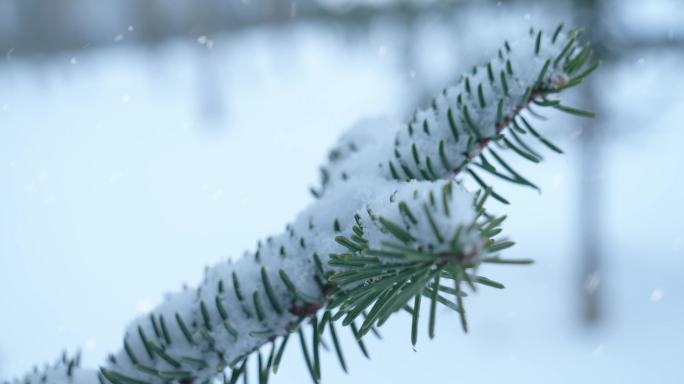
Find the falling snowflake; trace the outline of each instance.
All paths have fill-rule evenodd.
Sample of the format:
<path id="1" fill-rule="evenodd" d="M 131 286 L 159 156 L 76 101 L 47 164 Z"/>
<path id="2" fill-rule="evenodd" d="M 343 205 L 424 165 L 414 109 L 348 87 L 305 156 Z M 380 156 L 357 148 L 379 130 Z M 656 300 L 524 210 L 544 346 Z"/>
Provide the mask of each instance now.
<path id="1" fill-rule="evenodd" d="M 219 188 L 220 189 L 215 190 L 211 197 L 212 200 L 217 200 L 223 197 L 224 193 L 224 190 Z"/>
<path id="2" fill-rule="evenodd" d="M 659 302 L 663 299 L 664 295 L 664 291 L 662 289 L 658 288 L 657 288 L 653 290 L 650 296 L 650 300 L 653 302 Z"/>

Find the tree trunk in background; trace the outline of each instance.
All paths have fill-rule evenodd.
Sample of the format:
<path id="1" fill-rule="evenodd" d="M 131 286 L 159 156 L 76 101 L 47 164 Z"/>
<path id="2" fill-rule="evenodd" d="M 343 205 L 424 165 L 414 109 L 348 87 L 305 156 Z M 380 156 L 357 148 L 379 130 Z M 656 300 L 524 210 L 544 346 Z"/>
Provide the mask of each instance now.
<path id="1" fill-rule="evenodd" d="M 600 104 L 597 100 L 593 76 L 582 89 L 583 108 L 597 112 L 598 118 L 584 120 L 580 137 L 579 189 L 578 194 L 579 216 L 579 227 L 580 274 L 579 279 L 580 287 L 581 313 L 585 324 L 592 324 L 601 318 L 602 312 L 600 287 L 603 276 L 601 269 L 601 189 L 602 166 L 601 157 L 601 135 L 597 130 L 601 128 L 599 108 Z M 575 24 L 584 27 L 587 40 L 591 42 L 600 58 L 604 50 L 601 45 L 599 20 L 601 11 L 600 0 L 574 0 L 575 4 L 576 20 Z"/>

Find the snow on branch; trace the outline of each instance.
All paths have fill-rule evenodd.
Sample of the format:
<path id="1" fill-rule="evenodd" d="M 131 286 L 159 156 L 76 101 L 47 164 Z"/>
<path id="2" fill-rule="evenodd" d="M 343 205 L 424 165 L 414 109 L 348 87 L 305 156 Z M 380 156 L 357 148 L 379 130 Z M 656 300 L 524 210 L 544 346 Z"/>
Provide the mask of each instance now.
<path id="1" fill-rule="evenodd" d="M 488 143 L 495 140 L 502 149 L 508 149 L 532 162 L 539 162 L 543 158 L 527 141 L 538 141 L 556 152 L 562 152 L 530 125 L 521 113 L 526 110 L 534 114 L 531 104 L 540 107 L 549 107 L 580 116 L 593 116 L 588 112 L 561 105 L 559 101 L 550 99 L 554 94 L 580 84 L 600 63 L 591 64 L 592 48 L 578 43 L 579 31 L 563 33 L 561 24 L 551 35 L 530 29 L 530 39 L 511 44 L 506 42 L 494 58 L 461 77 L 457 84 L 444 90 L 433 99 L 429 108 L 418 110 L 409 121 L 395 125 L 396 134 L 368 132 L 367 127 L 363 126 L 347 134 L 330 154 L 328 163 L 321 170 L 321 188 L 313 191 L 315 195 L 323 195 L 328 188 L 352 178 L 389 178 L 397 180 L 434 180 L 448 178 L 465 171 L 479 183 L 484 184 L 477 172 L 483 170 L 507 181 L 536 188 L 532 183 L 514 171 Z M 364 151 L 363 160 L 357 159 L 359 148 L 374 144 L 374 151 Z M 493 197 L 507 203 L 500 195 L 493 193 Z M 487 155 L 495 160 L 490 162 Z"/>
<path id="2" fill-rule="evenodd" d="M 347 369 L 335 325 L 349 327 L 364 354 L 368 354 L 362 338 L 396 313 L 404 309 L 412 315 L 411 340 L 415 345 L 422 300 L 429 304 L 429 337 L 434 337 L 437 303 L 458 312 L 465 331 L 468 327 L 462 299 L 479 285 L 502 289 L 503 285 L 479 274 L 482 263 L 526 264 L 531 261 L 501 259 L 498 253 L 514 244 L 499 236 L 504 218 L 491 215 L 483 209 L 488 196 L 508 202 L 483 181 L 478 172 L 486 172 L 510 182 L 535 187 L 528 179 L 517 173 L 491 145 L 537 163 L 542 157 L 531 141 L 537 141 L 557 152 L 561 151 L 531 126 L 521 112 L 536 113 L 531 107 L 546 107 L 588 117 L 589 113 L 562 105 L 551 96 L 578 84 L 595 69 L 590 46 L 578 43 L 578 32 L 563 33 L 560 25 L 552 34 L 531 30 L 529 40 L 505 45 L 492 60 L 464 75 L 456 85 L 444 90 L 405 124 L 373 119 L 358 125 L 341 137 L 322 170 L 321 187 L 312 191 L 318 198 L 277 236 L 267 238 L 236 262 L 226 261 L 207 269 L 203 280 L 197 287 L 168 295 L 163 303 L 146 316 L 134 320 L 127 328 L 121 348 L 98 370 L 79 369 L 80 357 L 64 357 L 54 365 L 32 372 L 14 384 L 108 384 L 203 383 L 224 375 L 225 382 L 233 383 L 246 374 L 249 358 L 256 359 L 259 381 L 264 383 L 278 368 L 291 335 L 296 332 L 314 383 L 321 377 L 319 350 L 326 331 L 343 369 Z M 470 175 L 483 187 L 472 194 L 456 179 L 457 175 Z M 303 326 L 311 323 L 310 338 Z"/>

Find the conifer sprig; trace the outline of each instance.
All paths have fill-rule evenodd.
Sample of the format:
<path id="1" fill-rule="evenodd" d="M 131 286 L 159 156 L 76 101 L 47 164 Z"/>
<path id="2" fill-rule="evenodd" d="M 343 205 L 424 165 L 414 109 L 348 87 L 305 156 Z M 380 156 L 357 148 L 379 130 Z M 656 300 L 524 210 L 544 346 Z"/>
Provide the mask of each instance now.
<path id="1" fill-rule="evenodd" d="M 342 324 L 346 325 L 368 310 L 359 331 L 359 336 L 364 336 L 375 326 L 381 326 L 394 313 L 404 308 L 413 314 L 412 343 L 416 342 L 416 333 L 421 296 L 430 301 L 430 337 L 434 337 L 435 312 L 437 301 L 458 313 L 466 330 L 465 310 L 462 306 L 462 298 L 465 294 L 464 285 L 474 291 L 477 284 L 503 289 L 502 284 L 476 274 L 481 259 L 511 246 L 512 242 L 495 238 L 501 231 L 501 224 L 505 218 L 492 216 L 485 212 L 484 204 L 490 193 L 484 193 L 475 204 L 479 212 L 471 222 L 460 224 L 448 233 L 435 223 L 448 220 L 453 208 L 453 182 L 445 182 L 438 196 L 431 191 L 423 200 L 416 193 L 412 197 L 420 203 L 401 201 L 392 205 L 399 213 L 397 222 L 383 216 L 369 215 L 368 220 L 385 231 L 387 239 L 382 240 L 377 247 L 373 247 L 360 226 L 353 231 L 362 233 L 356 239 L 344 237 L 338 238 L 338 242 L 347 248 L 347 252 L 331 255 L 329 264 L 340 271 L 328 278 L 338 287 L 331 296 L 328 308 L 337 310 L 332 319 L 343 319 Z M 433 238 L 430 242 L 419 241 L 421 228 L 429 228 Z M 442 278 L 453 282 L 453 288 L 439 284 Z M 409 206 L 421 207 L 415 214 Z M 414 305 L 409 307 L 412 298 Z"/>
<path id="2" fill-rule="evenodd" d="M 508 182 L 537 189 L 536 185 L 513 168 L 503 153 L 510 153 L 535 163 L 540 162 L 543 158 L 539 150 L 534 148 L 540 144 L 557 153 L 563 153 L 560 149 L 537 130 L 524 115 L 539 116 L 537 109 L 553 109 L 581 117 L 593 117 L 593 113 L 561 104 L 554 95 L 581 84 L 599 65 L 600 61 L 593 61 L 593 51 L 590 45 L 580 43 L 581 30 L 573 30 L 564 35 L 561 23 L 550 35 L 540 30 L 530 29 L 530 41 L 517 44 L 505 43 L 495 58 L 462 76 L 456 85 L 445 89 L 432 100 L 428 108 L 417 111 L 407 123 L 401 124 L 393 140 L 391 156 L 380 161 L 379 168 L 384 176 L 399 181 L 449 179 L 462 174 L 469 176 L 483 188 L 490 188 L 481 174 L 485 173 Z M 321 188 L 315 190 L 315 196 L 322 196 L 329 186 L 352 179 L 357 176 L 347 160 L 364 144 L 352 138 L 344 141 L 330 153 L 328 164 L 321 169 Z M 492 189 L 492 197 L 508 205 L 509 201 Z"/>
<path id="3" fill-rule="evenodd" d="M 348 369 L 340 341 L 340 326 L 349 329 L 363 355 L 370 356 L 364 338 L 370 332 L 380 337 L 377 329 L 402 309 L 411 315 L 410 342 L 415 345 L 419 336 L 421 313 L 427 312 L 427 329 L 430 339 L 436 334 L 436 309 L 440 304 L 456 312 L 464 332 L 469 329 L 463 300 L 480 286 L 502 289 L 504 285 L 479 273 L 485 263 L 524 265 L 532 261 L 504 259 L 498 254 L 514 244 L 501 236 L 505 216 L 491 215 L 484 207 L 489 197 L 508 203 L 481 175 L 485 173 L 508 182 L 539 189 L 529 178 L 522 175 L 509 164 L 505 154 L 513 154 L 535 163 L 542 161 L 541 145 L 554 152 L 563 152 L 532 126 L 527 116 L 537 116 L 540 110 L 551 109 L 589 118 L 594 114 L 561 104 L 556 95 L 583 82 L 597 67 L 590 45 L 581 43 L 577 29 L 564 34 L 562 24 L 550 34 L 531 28 L 529 41 L 512 44 L 506 42 L 495 58 L 463 76 L 456 85 L 435 96 L 429 108 L 418 111 L 406 124 L 373 123 L 352 131 L 339 141 L 322 170 L 321 187 L 312 191 L 319 198 L 279 235 L 258 243 L 256 250 L 234 263 L 225 262 L 208 269 L 201 285 L 169 296 L 165 302 L 151 313 L 135 320 L 126 331 L 121 350 L 109 357 L 105 365 L 96 370 L 80 369 L 80 356 L 63 358 L 42 370 L 37 369 L 12 384 L 113 384 L 202 383 L 222 378 L 225 384 L 246 380 L 252 370 L 259 383 L 266 383 L 281 365 L 291 336 L 297 338 L 313 383 L 321 382 L 321 348 L 334 351 L 343 371 Z M 482 187 L 473 195 L 459 181 L 466 174 Z"/>

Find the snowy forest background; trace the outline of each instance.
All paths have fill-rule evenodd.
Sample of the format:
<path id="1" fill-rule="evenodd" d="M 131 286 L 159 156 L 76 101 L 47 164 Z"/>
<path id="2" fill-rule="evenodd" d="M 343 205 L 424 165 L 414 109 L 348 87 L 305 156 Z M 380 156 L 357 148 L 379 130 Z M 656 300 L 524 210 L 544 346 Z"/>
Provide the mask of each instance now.
<path id="1" fill-rule="evenodd" d="M 684 377 L 680 362 L 684 352 L 684 230 L 682 127 L 684 119 L 684 0 L 529 1 L 303 1 L 257 0 L 116 2 L 9 0 L 0 2 L 0 314 L 0 378 L 7 379 L 58 357 L 62 350 L 83 349 L 84 366 L 95 366 L 119 346 L 125 323 L 159 303 L 163 293 L 199 281 L 204 266 L 254 247 L 256 240 L 277 231 L 311 199 L 306 188 L 317 180 L 317 169 L 338 134 L 361 118 L 382 115 L 406 116 L 466 70 L 492 55 L 503 40 L 522 36 L 531 25 L 549 28 L 561 21 L 585 27 L 605 62 L 587 89 L 573 94 L 573 103 L 599 112 L 599 119 L 584 121 L 554 115 L 543 129 L 567 151 L 565 156 L 549 156 L 541 166 L 517 165 L 538 182 L 543 194 L 502 184 L 513 205 L 498 210 L 509 214 L 508 233 L 517 243 L 508 256 L 537 259 L 533 267 L 491 269 L 509 287 L 502 293 L 481 292 L 469 301 L 471 333 L 461 334 L 456 314 L 443 311 L 435 340 L 410 348 L 405 315 L 383 327 L 384 341 L 368 340 L 372 359 L 368 361 L 346 340 L 351 376 L 345 376 L 330 353 L 324 356 L 324 382 L 542 382 L 566 383 L 639 382 L 680 383 Z M 274 383 L 306 382 L 308 373 L 299 356 L 286 357 Z"/>

